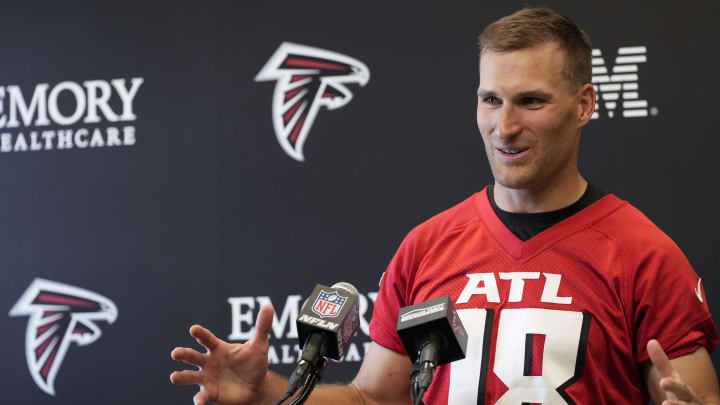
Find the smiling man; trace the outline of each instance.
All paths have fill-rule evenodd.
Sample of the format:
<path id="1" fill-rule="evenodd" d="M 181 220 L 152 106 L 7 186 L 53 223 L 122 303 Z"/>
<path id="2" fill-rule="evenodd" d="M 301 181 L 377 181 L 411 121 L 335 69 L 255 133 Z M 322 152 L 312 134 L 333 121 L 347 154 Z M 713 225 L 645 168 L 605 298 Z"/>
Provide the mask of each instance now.
<path id="1" fill-rule="evenodd" d="M 369 329 L 373 342 L 354 381 L 348 386 L 321 386 L 309 397 L 310 404 L 408 404 L 410 363 L 395 329 L 399 308 L 449 294 L 469 334 L 466 359 L 439 367 L 424 400 L 429 404 L 644 404 L 650 399 L 657 405 L 720 404 L 717 379 L 708 353 L 718 344 L 718 334 L 705 302 L 699 279 L 678 247 L 648 219 L 628 203 L 588 183 L 578 172 L 578 155 L 582 128 L 589 122 L 597 97 L 591 82 L 590 39 L 568 19 L 546 8 L 527 8 L 493 23 L 480 35 L 480 72 L 477 119 L 495 183 L 413 229 L 402 243 L 384 276 Z M 255 337 L 244 344 L 227 344 L 198 325 L 189 331 L 209 352 L 202 354 L 189 348 L 175 348 L 172 357 L 200 368 L 171 374 L 172 383 L 201 385 L 195 403 L 246 404 L 272 404 L 282 396 L 287 381 L 267 370 L 267 341 L 272 319 L 272 307 L 263 308 L 258 317 Z"/>
<path id="2" fill-rule="evenodd" d="M 584 191 L 586 184 L 577 169 L 581 127 L 586 124 L 593 111 L 595 99 L 594 88 L 589 83 L 590 70 L 589 62 L 583 66 L 583 72 L 568 72 L 566 51 L 556 42 L 542 42 L 536 45 L 512 50 L 507 48 L 515 44 L 491 45 L 501 49 L 495 50 L 486 45 L 481 60 L 477 115 L 478 126 L 484 141 L 487 155 L 495 180 L 495 201 L 508 212 L 540 212 L 563 208 L 578 200 Z M 523 36 L 516 41 L 528 41 Z M 590 44 L 579 43 L 585 48 Z"/>

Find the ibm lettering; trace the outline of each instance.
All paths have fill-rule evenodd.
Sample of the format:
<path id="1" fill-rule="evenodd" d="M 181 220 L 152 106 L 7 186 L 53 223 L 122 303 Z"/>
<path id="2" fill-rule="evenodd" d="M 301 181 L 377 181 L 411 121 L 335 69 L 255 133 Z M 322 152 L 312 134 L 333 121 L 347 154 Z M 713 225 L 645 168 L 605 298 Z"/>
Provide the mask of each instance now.
<path id="1" fill-rule="evenodd" d="M 639 97 L 639 64 L 647 63 L 647 50 L 645 46 L 635 46 L 631 47 L 619 47 L 611 71 L 600 49 L 592 49 L 592 82 L 597 93 L 596 109 L 592 116 L 593 120 L 599 118 L 602 113 L 610 118 L 614 117 L 616 111 L 621 111 L 623 117 L 648 117 L 648 101 Z"/>

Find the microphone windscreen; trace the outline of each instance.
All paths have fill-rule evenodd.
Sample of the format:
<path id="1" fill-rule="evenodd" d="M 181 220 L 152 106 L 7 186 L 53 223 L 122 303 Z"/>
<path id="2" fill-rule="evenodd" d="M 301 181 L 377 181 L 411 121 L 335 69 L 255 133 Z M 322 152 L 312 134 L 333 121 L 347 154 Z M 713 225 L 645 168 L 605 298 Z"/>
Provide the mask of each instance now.
<path id="1" fill-rule="evenodd" d="M 355 296 L 359 295 L 358 291 L 352 284 L 345 282 L 339 282 L 334 284 L 331 288 L 343 289 L 343 290 L 347 291 L 352 294 L 357 295 Z"/>

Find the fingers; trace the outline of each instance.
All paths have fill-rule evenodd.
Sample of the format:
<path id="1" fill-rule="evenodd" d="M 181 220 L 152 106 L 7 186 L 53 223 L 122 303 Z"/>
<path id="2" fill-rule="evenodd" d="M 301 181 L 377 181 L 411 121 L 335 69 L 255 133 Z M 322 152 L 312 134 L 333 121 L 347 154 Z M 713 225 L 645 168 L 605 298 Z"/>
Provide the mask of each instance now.
<path id="1" fill-rule="evenodd" d="M 182 361 L 187 364 L 193 365 L 198 367 L 202 367 L 206 361 L 206 357 L 202 354 L 193 349 L 181 347 L 176 347 L 171 353 L 171 358 L 177 361 Z"/>
<path id="2" fill-rule="evenodd" d="M 193 401 L 195 405 L 205 405 L 209 400 L 209 396 L 205 393 L 206 392 L 201 390 L 193 397 Z"/>
<path id="3" fill-rule="evenodd" d="M 651 339 L 647 344 L 647 349 L 650 359 L 653 364 L 660 372 L 663 377 L 675 377 L 674 370 L 670 362 L 662 348 L 657 340 Z"/>
<path id="4" fill-rule="evenodd" d="M 672 378 L 664 378 L 660 380 L 660 387 L 665 391 L 674 395 L 676 397 L 670 399 L 676 399 L 682 401 L 689 401 L 692 403 L 696 401 L 700 401 L 700 399 L 691 388 L 686 384 L 680 380 Z"/>
<path id="5" fill-rule="evenodd" d="M 199 371 L 189 370 L 185 370 L 173 372 L 170 376 L 170 380 L 173 384 L 180 385 L 190 385 L 195 384 L 199 385 L 202 381 L 202 375 Z"/>
<path id="6" fill-rule="evenodd" d="M 254 335 L 248 343 L 253 344 L 267 344 L 268 339 L 270 330 L 272 326 L 274 310 L 271 305 L 266 305 L 261 308 L 256 321 L 255 330 Z"/>
<path id="7" fill-rule="evenodd" d="M 220 343 L 220 339 L 215 336 L 207 329 L 199 325 L 193 325 L 190 329 L 190 335 L 196 338 L 197 342 L 203 346 L 207 349 L 211 351 L 215 349 L 218 345 Z"/>

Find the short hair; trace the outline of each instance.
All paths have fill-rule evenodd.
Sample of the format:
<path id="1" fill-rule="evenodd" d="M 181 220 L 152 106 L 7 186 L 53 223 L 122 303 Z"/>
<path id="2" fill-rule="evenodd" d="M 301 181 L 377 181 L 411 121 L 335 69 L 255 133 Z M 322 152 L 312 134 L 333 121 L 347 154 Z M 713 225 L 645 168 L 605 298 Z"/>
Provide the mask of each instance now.
<path id="1" fill-rule="evenodd" d="M 488 25 L 478 38 L 480 57 L 487 51 L 502 52 L 523 49 L 547 43 L 556 42 L 566 53 L 566 68 L 571 87 L 575 92 L 586 83 L 591 83 L 591 59 L 592 47 L 590 38 L 585 32 L 578 28 L 572 20 L 546 7 L 528 7 L 500 19 Z"/>

